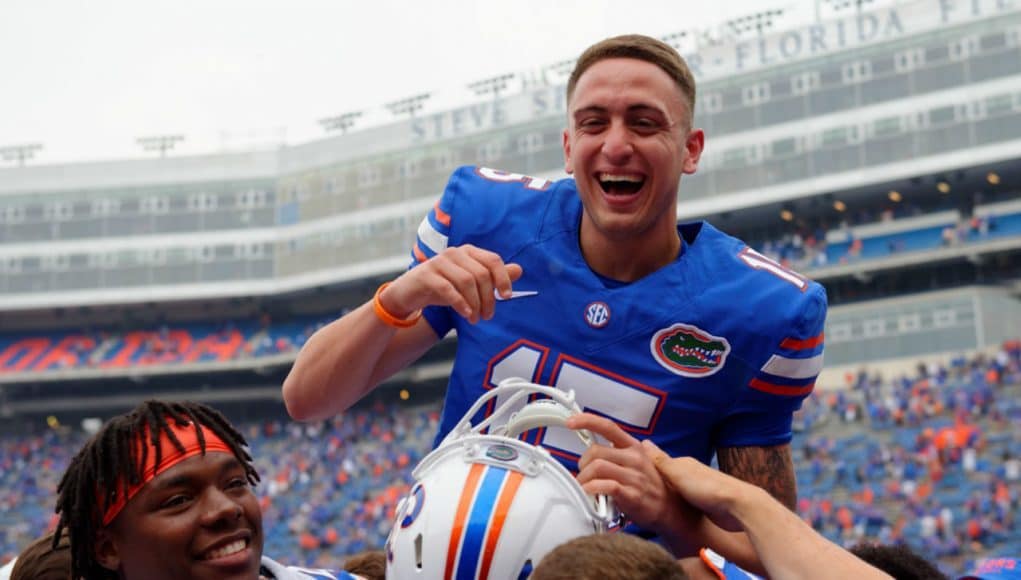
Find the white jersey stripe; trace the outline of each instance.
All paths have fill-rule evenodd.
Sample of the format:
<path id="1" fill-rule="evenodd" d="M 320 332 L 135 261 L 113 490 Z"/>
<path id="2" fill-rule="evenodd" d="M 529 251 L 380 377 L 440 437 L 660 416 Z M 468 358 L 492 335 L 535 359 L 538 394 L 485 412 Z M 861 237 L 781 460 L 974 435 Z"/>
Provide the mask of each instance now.
<path id="1" fill-rule="evenodd" d="M 417 235 L 423 244 L 436 254 L 440 253 L 448 247 L 448 236 L 442 234 L 434 228 L 427 217 L 421 221 L 421 223 L 417 231 Z"/>
<path id="2" fill-rule="evenodd" d="M 761 369 L 761 371 L 777 376 L 793 379 L 805 379 L 817 376 L 821 371 L 823 367 L 823 353 L 817 355 L 809 358 L 789 358 L 774 354 Z"/>

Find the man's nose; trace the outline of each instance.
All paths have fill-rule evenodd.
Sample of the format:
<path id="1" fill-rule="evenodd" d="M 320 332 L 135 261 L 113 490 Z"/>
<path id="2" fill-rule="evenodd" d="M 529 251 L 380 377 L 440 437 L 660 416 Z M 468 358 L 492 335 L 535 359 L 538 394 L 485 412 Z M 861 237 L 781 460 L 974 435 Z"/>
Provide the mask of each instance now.
<path id="1" fill-rule="evenodd" d="M 633 153 L 632 135 L 624 123 L 613 121 L 610 125 L 605 134 L 605 138 L 603 143 L 602 152 L 611 163 L 621 163 L 627 160 Z"/>
<path id="2" fill-rule="evenodd" d="M 221 490 L 210 490 L 205 499 L 203 510 L 203 521 L 208 525 L 213 525 L 223 522 L 233 522 L 241 518 L 243 511 L 241 504 L 233 498 L 229 496 Z"/>

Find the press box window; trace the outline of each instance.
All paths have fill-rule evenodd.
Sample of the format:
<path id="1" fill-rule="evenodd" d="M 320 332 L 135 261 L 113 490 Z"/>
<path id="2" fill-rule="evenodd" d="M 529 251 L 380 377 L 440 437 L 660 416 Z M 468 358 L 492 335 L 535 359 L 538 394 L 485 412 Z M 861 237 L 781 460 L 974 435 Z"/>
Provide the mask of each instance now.
<path id="1" fill-rule="evenodd" d="M 872 77 L 872 66 L 870 61 L 864 60 L 848 63 L 842 66 L 841 73 L 842 81 L 846 84 L 850 84 L 862 82 L 868 80 Z"/>
<path id="2" fill-rule="evenodd" d="M 872 126 L 872 133 L 874 137 L 881 138 L 896 136 L 903 132 L 903 126 L 901 117 L 887 117 L 889 118 L 880 119 L 874 122 Z"/>
<path id="3" fill-rule="evenodd" d="M 746 106 L 754 105 L 766 102 L 770 99 L 770 85 L 766 82 L 761 82 L 742 88 L 742 103 Z"/>

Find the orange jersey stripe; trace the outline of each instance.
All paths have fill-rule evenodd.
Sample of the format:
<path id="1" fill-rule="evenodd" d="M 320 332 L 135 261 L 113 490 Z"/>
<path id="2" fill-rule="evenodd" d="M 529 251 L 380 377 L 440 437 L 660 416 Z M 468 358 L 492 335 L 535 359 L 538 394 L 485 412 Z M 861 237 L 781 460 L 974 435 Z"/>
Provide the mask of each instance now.
<path id="1" fill-rule="evenodd" d="M 449 542 L 444 576 L 445 580 L 451 580 L 458 549 L 461 542 L 470 508 L 483 473 L 486 467 L 481 464 L 473 464 L 469 473 L 459 501 Z"/>
<path id="2" fill-rule="evenodd" d="M 417 244 L 413 248 L 413 255 L 418 262 L 421 263 L 426 261 L 427 257 L 421 250 Z"/>
<path id="3" fill-rule="evenodd" d="M 449 214 L 440 209 L 437 201 L 434 207 L 435 216 L 438 223 L 449 227 L 451 222 L 451 218 Z"/>
<path id="4" fill-rule="evenodd" d="M 519 472 L 511 472 L 498 499 L 489 532 L 486 539 L 480 571 L 479 580 L 487 580 L 489 571 L 498 541 L 510 507 L 523 479 L 523 474 Z"/>
<path id="5" fill-rule="evenodd" d="M 814 382 L 804 387 L 797 387 L 778 385 L 760 380 L 756 378 L 749 383 L 749 386 L 754 389 L 771 394 L 786 396 L 798 396 L 810 393 L 814 387 Z"/>
<path id="6" fill-rule="evenodd" d="M 783 348 L 798 350 L 803 350 L 815 348 L 824 341 L 824 334 L 820 333 L 818 336 L 802 340 L 787 338 L 782 341 L 780 346 Z"/>

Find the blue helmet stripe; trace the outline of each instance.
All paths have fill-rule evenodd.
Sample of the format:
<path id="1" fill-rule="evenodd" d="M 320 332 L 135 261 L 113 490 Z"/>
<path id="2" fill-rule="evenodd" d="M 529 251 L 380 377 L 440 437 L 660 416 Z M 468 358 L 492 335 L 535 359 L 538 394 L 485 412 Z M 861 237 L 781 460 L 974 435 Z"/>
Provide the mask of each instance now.
<path id="1" fill-rule="evenodd" d="M 478 569 L 482 548 L 487 531 L 496 503 L 499 492 L 508 473 L 506 469 L 489 466 L 487 470 L 476 497 L 467 525 L 456 573 L 456 580 L 474 580 Z"/>

